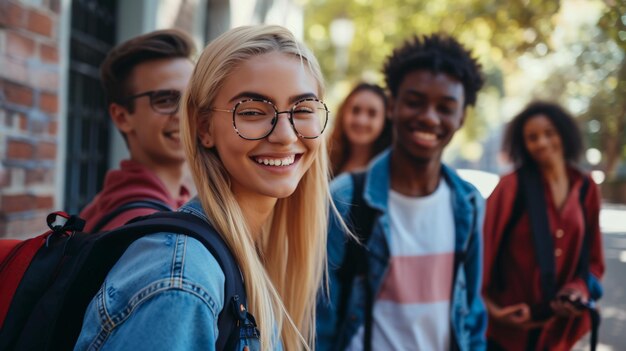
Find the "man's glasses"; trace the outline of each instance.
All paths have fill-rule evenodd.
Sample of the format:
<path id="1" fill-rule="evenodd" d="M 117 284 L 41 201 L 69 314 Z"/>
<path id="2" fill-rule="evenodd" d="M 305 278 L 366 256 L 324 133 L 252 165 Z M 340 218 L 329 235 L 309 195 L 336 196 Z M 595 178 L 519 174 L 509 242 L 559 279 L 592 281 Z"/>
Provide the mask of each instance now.
<path id="1" fill-rule="evenodd" d="M 307 139 L 313 139 L 319 137 L 323 132 L 327 124 L 329 111 L 323 102 L 314 98 L 308 98 L 296 102 L 288 111 L 279 111 L 274 104 L 268 101 L 260 99 L 248 99 L 240 101 L 231 110 L 212 108 L 211 111 L 226 112 L 232 113 L 233 123 L 234 128 L 238 135 L 244 139 L 251 140 L 259 140 L 264 138 L 271 134 L 277 124 L 278 118 L 280 114 L 288 114 L 290 122 L 295 132 L 299 137 Z"/>
<path id="2" fill-rule="evenodd" d="M 149 98 L 150 105 L 154 112 L 156 112 L 160 114 L 169 115 L 175 114 L 179 108 L 179 104 L 181 97 L 181 92 L 177 90 L 155 90 L 141 93 L 128 97 L 123 100 L 123 103 L 126 104 L 132 100 L 145 96 L 148 96 Z"/>

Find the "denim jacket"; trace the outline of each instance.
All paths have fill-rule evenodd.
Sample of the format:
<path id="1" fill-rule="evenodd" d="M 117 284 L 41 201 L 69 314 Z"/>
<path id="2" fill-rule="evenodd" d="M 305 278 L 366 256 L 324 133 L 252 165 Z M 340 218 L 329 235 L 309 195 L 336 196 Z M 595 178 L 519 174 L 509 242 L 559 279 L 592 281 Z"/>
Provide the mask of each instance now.
<path id="1" fill-rule="evenodd" d="M 216 259 L 199 241 L 181 234 L 164 232 L 146 236 L 132 243 L 109 273 L 100 289 L 89 305 L 84 317 L 83 326 L 74 350 L 214 350 L 219 331 L 217 327 L 218 316 L 224 306 L 224 290 L 225 276 Z M 178 211 L 188 212 L 207 220 L 199 200 L 195 197 Z M 245 345 L 240 345 L 241 351 Z"/>
<path id="2" fill-rule="evenodd" d="M 475 188 L 463 180 L 450 168 L 442 165 L 442 176 L 451 189 L 455 226 L 455 266 L 453 290 L 451 292 L 451 314 L 452 350 L 478 351 L 486 349 L 485 333 L 487 324 L 486 311 L 480 294 L 482 269 L 482 232 L 484 201 Z M 355 278 L 344 315 L 338 315 L 338 306 L 342 288 L 337 269 L 343 263 L 347 237 L 335 219 L 331 219 L 329 226 L 328 248 L 329 294 L 320 293 L 317 309 L 317 346 L 320 351 L 345 349 L 364 321 L 365 286 L 363 278 Z M 379 292 L 389 265 L 390 215 L 388 211 L 388 198 L 390 187 L 390 166 L 391 152 L 387 150 L 373 161 L 368 168 L 363 194 L 364 202 L 381 213 L 375 221 L 368 244 L 369 284 L 367 288 L 372 290 L 374 297 Z M 346 218 L 353 195 L 353 187 L 352 178 L 348 175 L 342 175 L 335 179 L 331 186 L 332 197 L 342 218 Z M 419 277 L 407 277 L 407 279 L 419 279 Z"/>

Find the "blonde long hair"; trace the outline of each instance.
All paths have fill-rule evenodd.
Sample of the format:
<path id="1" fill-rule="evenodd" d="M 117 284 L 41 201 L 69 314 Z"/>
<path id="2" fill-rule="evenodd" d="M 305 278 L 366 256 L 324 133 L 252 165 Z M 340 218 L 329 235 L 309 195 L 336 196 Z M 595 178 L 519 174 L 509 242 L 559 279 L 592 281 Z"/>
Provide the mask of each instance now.
<path id="1" fill-rule="evenodd" d="M 317 82 L 320 96 L 323 91 L 323 79 L 317 60 L 308 49 L 297 41 L 291 32 L 281 26 L 247 26 L 232 29 L 211 42 L 202 52 L 182 101 L 181 133 L 185 150 L 203 208 L 213 225 L 229 246 L 237 260 L 244 276 L 249 308 L 260 326 L 262 349 L 269 350 L 275 348 L 277 342 L 275 333 L 279 333 L 286 350 L 313 349 L 315 338 L 315 308 L 317 292 L 326 269 L 326 237 L 330 199 L 328 181 L 329 177 L 326 145 L 322 137 L 320 148 L 310 168 L 305 174 L 292 195 L 278 200 L 260 243 L 254 243 L 241 209 L 230 189 L 230 178 L 214 148 L 207 149 L 200 143 L 199 130 L 210 124 L 212 114 L 209 110 L 225 80 L 238 65 L 253 57 L 272 52 L 280 52 L 299 58 L 304 69 L 308 69 Z"/>

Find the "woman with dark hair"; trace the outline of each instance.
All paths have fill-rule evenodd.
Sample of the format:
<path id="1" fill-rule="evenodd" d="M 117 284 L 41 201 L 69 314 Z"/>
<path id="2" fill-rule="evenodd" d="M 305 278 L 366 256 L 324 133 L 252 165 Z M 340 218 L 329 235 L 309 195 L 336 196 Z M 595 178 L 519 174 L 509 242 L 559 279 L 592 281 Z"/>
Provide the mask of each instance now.
<path id="1" fill-rule="evenodd" d="M 516 171 L 503 177 L 488 200 L 484 226 L 485 244 L 483 293 L 489 316 L 488 340 L 490 350 L 569 350 L 591 327 L 590 313 L 585 313 L 602 294 L 600 280 L 604 271 L 604 263 L 599 225 L 600 193 L 596 184 L 575 166 L 583 150 L 582 136 L 574 119 L 559 105 L 546 102 L 533 102 L 509 122 L 502 147 L 516 167 Z"/>
<path id="2" fill-rule="evenodd" d="M 348 172 L 364 168 L 372 158 L 389 146 L 391 142 L 390 120 L 386 118 L 387 100 L 384 90 L 380 86 L 366 83 L 360 83 L 351 91 L 340 106 L 335 117 L 334 127 L 330 139 L 330 158 L 332 171 L 334 176 L 344 172 Z"/>

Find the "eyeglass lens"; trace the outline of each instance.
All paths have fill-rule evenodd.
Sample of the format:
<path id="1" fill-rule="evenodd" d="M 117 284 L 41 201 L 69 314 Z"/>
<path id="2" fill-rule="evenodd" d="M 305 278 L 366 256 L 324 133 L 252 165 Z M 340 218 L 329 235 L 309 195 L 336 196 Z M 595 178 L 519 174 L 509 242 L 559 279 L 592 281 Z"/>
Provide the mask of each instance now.
<path id="1" fill-rule="evenodd" d="M 268 135 L 272 130 L 277 121 L 276 108 L 271 104 L 263 101 L 251 100 L 241 102 L 237 105 L 234 111 L 234 120 L 235 126 L 239 134 L 245 138 L 252 139 L 259 139 Z M 292 114 L 293 126 L 298 134 L 305 138 L 314 138 L 321 135 L 326 125 L 328 112 L 324 104 L 316 100 L 304 100 L 295 104 L 291 110 Z"/>
<path id="2" fill-rule="evenodd" d="M 155 111 L 159 113 L 170 114 L 177 112 L 179 107 L 180 97 L 181 97 L 180 92 L 173 90 L 165 90 L 161 91 L 155 91 L 150 97 L 150 103 L 152 107 Z"/>

